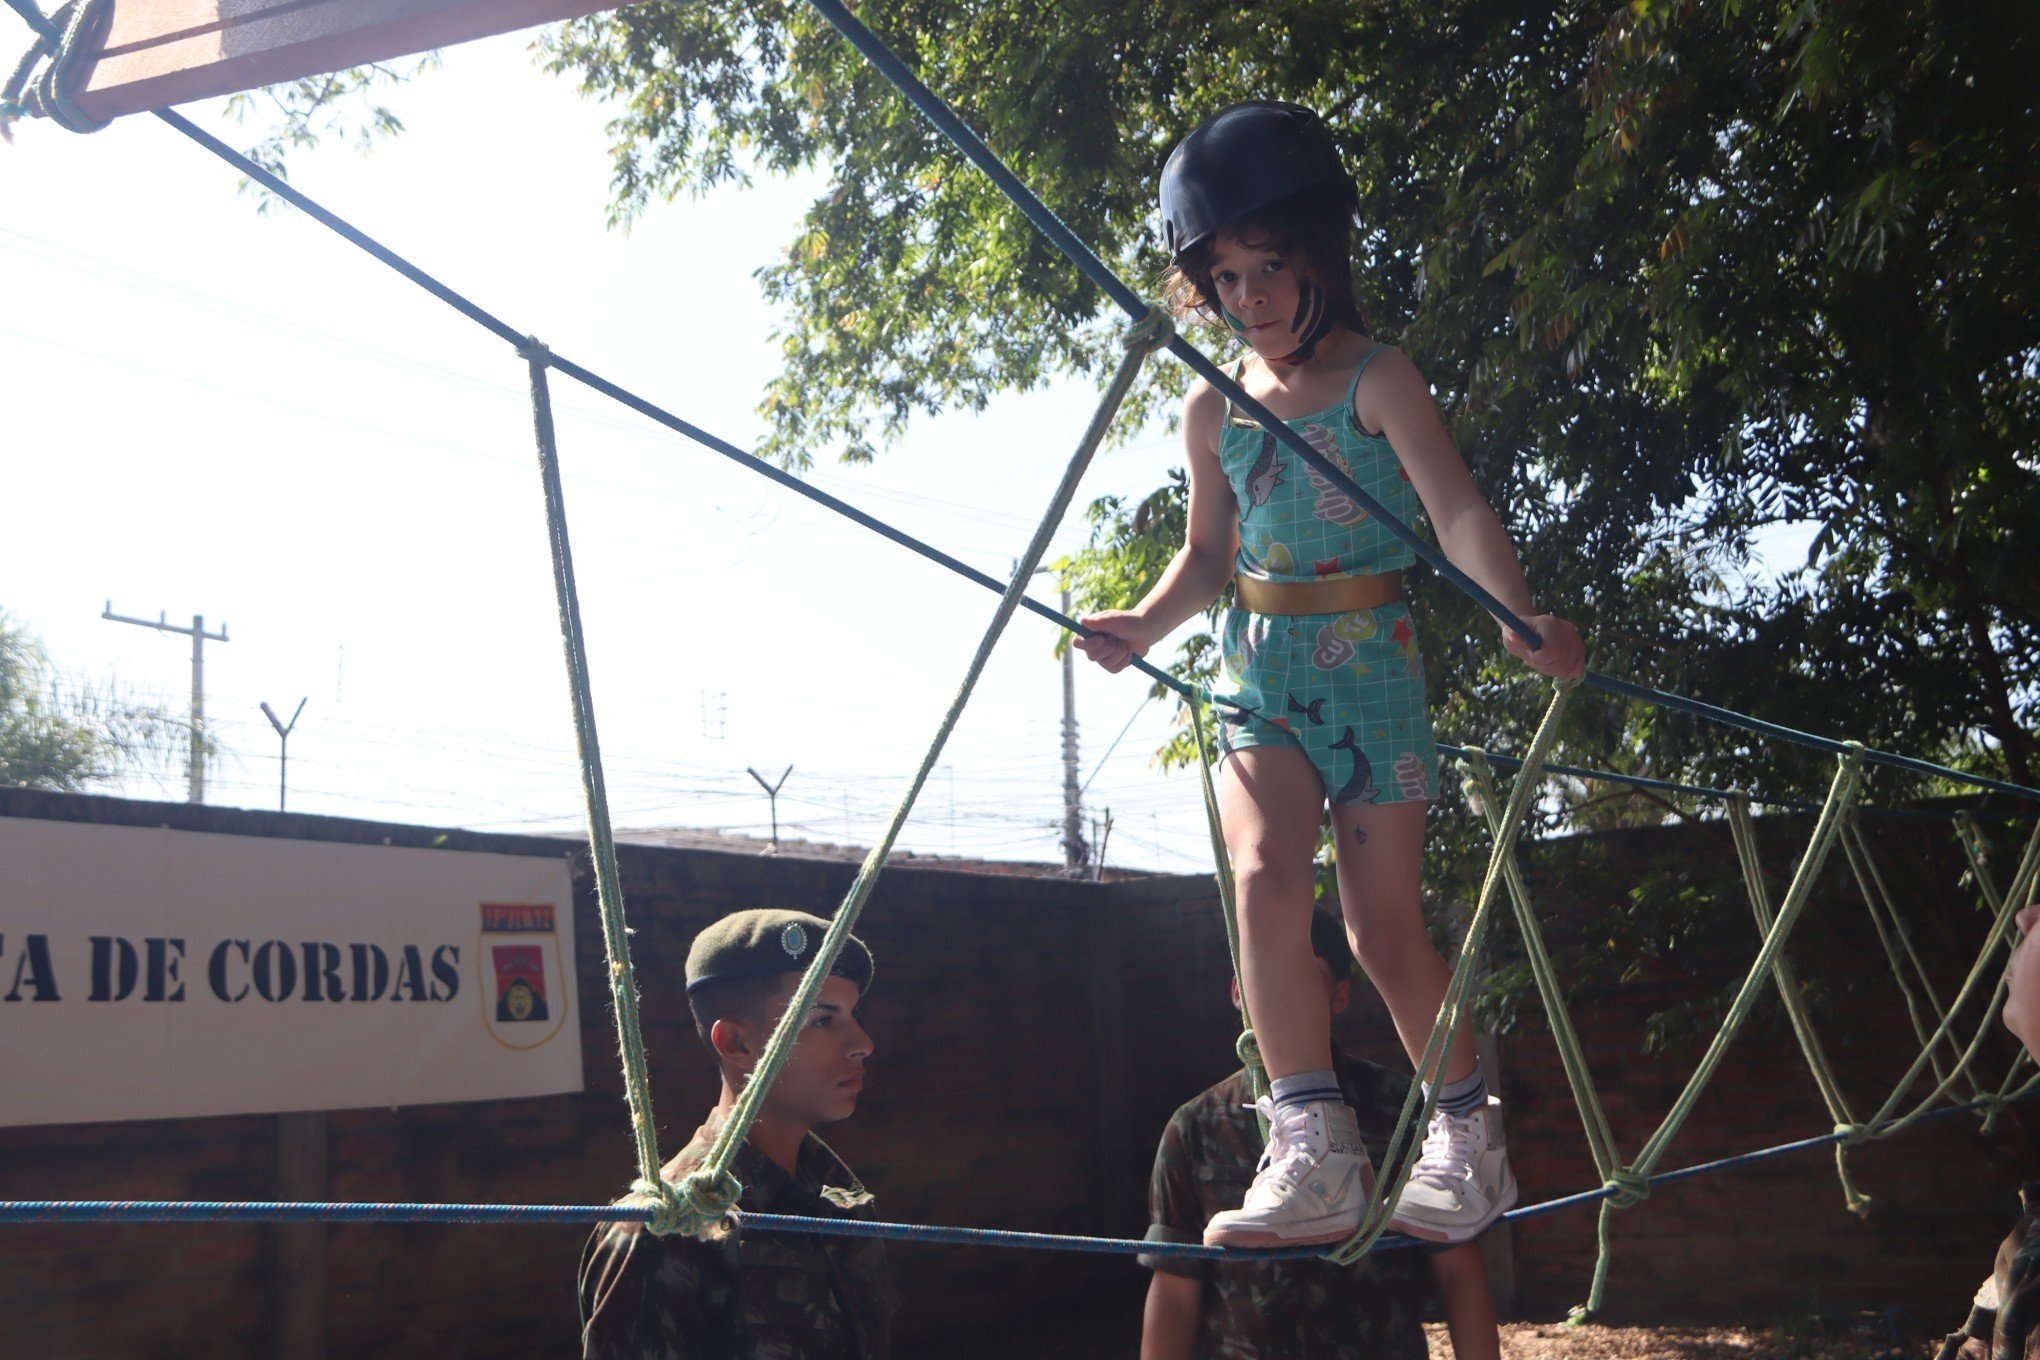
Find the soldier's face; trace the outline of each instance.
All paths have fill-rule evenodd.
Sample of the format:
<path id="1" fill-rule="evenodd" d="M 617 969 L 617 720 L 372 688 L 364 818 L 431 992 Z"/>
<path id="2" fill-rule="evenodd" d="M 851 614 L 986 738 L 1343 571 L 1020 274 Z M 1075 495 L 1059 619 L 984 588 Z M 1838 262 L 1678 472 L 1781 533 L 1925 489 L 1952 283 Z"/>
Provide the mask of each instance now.
<path id="1" fill-rule="evenodd" d="M 855 983 L 843 977 L 827 978 L 765 1103 L 782 1119 L 810 1126 L 838 1122 L 854 1113 L 863 1085 L 866 1061 L 873 1051 L 873 1042 L 854 1014 L 859 996 Z"/>

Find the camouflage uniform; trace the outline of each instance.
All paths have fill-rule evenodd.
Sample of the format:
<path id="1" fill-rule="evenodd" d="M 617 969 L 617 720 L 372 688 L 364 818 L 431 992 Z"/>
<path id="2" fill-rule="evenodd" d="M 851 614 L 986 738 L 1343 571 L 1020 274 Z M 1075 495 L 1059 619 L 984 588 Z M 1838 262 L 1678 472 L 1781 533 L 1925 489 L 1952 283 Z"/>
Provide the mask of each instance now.
<path id="1" fill-rule="evenodd" d="M 1986 1343 L 1990 1360 L 2040 1360 L 2040 1182 L 2026 1184 L 2021 1190 L 2022 1216 L 1998 1250 L 1994 1272 L 1980 1287 L 1969 1319 L 1962 1330 L 1947 1337 L 1940 1354 L 1943 1360 L 1951 1360 L 1971 1337 Z"/>
<path id="2" fill-rule="evenodd" d="M 1246 1360 L 1277 1356 L 1287 1360 L 1426 1360 L 1428 1349 L 1418 1315 L 1426 1282 L 1427 1254 L 1418 1248 L 1374 1253 L 1348 1268 L 1317 1260 L 1244 1264 L 1142 1256 L 1147 1267 L 1204 1281 L 1196 1354 L 1200 1360 Z M 1198 1243 L 1213 1214 L 1241 1207 L 1264 1145 L 1242 1070 L 1178 1109 L 1163 1135 L 1151 1177 L 1149 1242 Z M 1335 1055 L 1334 1066 L 1370 1153 L 1379 1169 L 1410 1081 L 1375 1065 Z"/>
<path id="3" fill-rule="evenodd" d="M 706 1242 L 681 1235 L 660 1238 L 637 1224 L 607 1224 L 593 1232 L 581 1258 L 579 1288 L 584 1360 L 887 1360 L 895 1299 L 880 1241 L 799 1234 L 733 1231 L 720 1241 Z M 798 1153 L 797 1175 L 791 1176 L 748 1143 L 741 1144 L 730 1168 L 744 1187 L 739 1208 L 760 1212 L 837 1217 L 868 1217 L 872 1197 L 827 1146 L 810 1132 Z M 663 1170 L 664 1179 L 677 1182 L 705 1160 L 717 1124 L 713 1120 Z"/>

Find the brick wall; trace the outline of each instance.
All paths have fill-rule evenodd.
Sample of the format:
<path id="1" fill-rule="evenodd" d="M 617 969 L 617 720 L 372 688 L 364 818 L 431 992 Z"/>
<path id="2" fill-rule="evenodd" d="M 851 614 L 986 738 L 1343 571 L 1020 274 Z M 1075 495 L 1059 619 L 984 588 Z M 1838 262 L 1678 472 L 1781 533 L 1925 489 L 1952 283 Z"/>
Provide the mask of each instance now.
<path id="1" fill-rule="evenodd" d="M 826 1135 L 877 1192 L 884 1216 L 912 1221 L 1137 1235 L 1154 1141 L 1173 1106 L 1234 1067 L 1225 947 L 1208 878 L 1148 878 L 1101 885 L 963 873 L 916 865 L 883 876 L 860 927 L 879 960 L 864 1014 L 878 1047 L 859 1115 Z M 1880 1202 L 1868 1224 L 1841 1213 L 1829 1161 L 1815 1153 L 1664 1192 L 1617 1220 L 1617 1308 L 1716 1316 L 1827 1301 L 1908 1305 L 1937 1320 L 1955 1314 L 1988 1257 L 2031 1145 L 2016 1127 L 1987 1144 L 1966 1128 L 1945 1126 L 1858 1154 L 1862 1183 Z M 274 1229 L 144 1225 L 0 1228 L 0 1354 L 73 1359 L 270 1353 L 278 1294 Z M 330 1114 L 329 1184 L 333 1198 L 595 1203 L 617 1194 L 633 1170 L 586 865 L 575 872 L 586 1091 L 579 1096 Z M 574 1350 L 573 1264 L 584 1234 L 576 1228 L 344 1226 L 327 1231 L 331 1353 L 430 1357 L 560 1355 Z M 829 914 L 855 871 L 845 863 L 627 845 L 620 847 L 663 1148 L 683 1143 L 715 1095 L 713 1074 L 687 1019 L 679 978 L 687 944 L 702 924 L 741 905 L 786 904 Z M 277 1119 L 235 1118 L 0 1130 L 0 1198 L 263 1198 L 278 1194 Z M 1144 1276 L 1123 1260 L 905 1246 L 891 1248 L 904 1302 L 903 1352 L 961 1328 L 984 1327 L 1080 1292 L 1137 1298 Z M 1769 1013 L 1736 1051 L 1669 1160 L 1675 1165 L 1822 1130 L 1826 1124 L 1790 1041 Z M 561 842 L 308 817 L 0 791 L 0 815 L 161 825 L 213 832 L 558 855 Z M 1851 1083 L 1888 1076 L 1910 1034 L 1857 905 L 1830 893 L 1808 921 L 1809 976 L 1833 958 L 1863 981 L 1823 997 L 1822 1024 Z M 1532 1200 L 1593 1184 L 1571 1103 L 1542 1030 L 1529 1018 L 1502 1056 L 1517 1166 Z M 1673 993 L 1655 977 L 1649 985 L 1581 995 L 1577 1012 L 1623 1144 L 1632 1150 L 1692 1059 L 1641 1054 L 1640 1020 Z M 1676 830 L 1546 845 L 1535 861 L 1541 902 L 1617 900 L 1635 866 L 1695 849 Z M 1548 1218 L 1520 1229 L 1515 1259 L 1525 1307 L 1544 1312 L 1581 1299 L 1592 1263 L 1593 1214 Z M 1369 994 L 1340 1025 L 1342 1041 L 1368 1057 L 1398 1061 L 1383 1012 Z M 1947 861 L 1921 883 L 1955 881 Z"/>

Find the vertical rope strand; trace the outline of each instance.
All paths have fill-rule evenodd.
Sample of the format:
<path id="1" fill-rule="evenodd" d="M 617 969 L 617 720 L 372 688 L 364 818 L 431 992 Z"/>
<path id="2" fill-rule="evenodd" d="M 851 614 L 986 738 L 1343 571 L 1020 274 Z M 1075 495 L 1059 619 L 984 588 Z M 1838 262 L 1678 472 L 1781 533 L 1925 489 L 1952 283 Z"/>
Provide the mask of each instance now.
<path id="1" fill-rule="evenodd" d="M 1930 978 L 1905 925 L 1902 912 L 1890 894 L 1858 822 L 1852 817 L 1844 832 L 1842 844 L 1848 862 L 1904 1000 L 1907 1012 L 1918 1043 L 1928 1052 L 1937 1080 L 1947 1084 L 1953 1077 L 1944 1067 L 1939 1044 L 1928 1045 L 1928 1028 L 1923 1019 L 1919 994 L 1923 994 L 1936 1022 L 1946 1022 L 1950 1017 L 1941 1007 Z M 1973 1080 L 1969 1082 L 1972 1097 L 1981 1097 L 1982 1089 Z M 1959 1045 L 1950 1034 L 1948 1042 L 1959 1050 Z M 1909 961 L 1912 981 L 1907 981 Z"/>
<path id="2" fill-rule="evenodd" d="M 1788 956 L 1781 950 L 1773 964 L 1772 977 L 1821 1098 L 1836 1127 L 1855 1126 L 1856 1119 L 1817 1034 Z M 1740 793 L 1727 801 L 1726 811 L 1747 894 L 1760 935 L 1768 935 L 1774 922 L 1748 798 Z M 1845 1194 L 1845 1207 L 1860 1216 L 1868 1212 L 1872 1200 L 1856 1187 L 1847 1165 L 1848 1143 L 1837 1143 L 1835 1157 L 1838 1178 Z"/>
<path id="3" fill-rule="evenodd" d="M 1214 783 L 1201 697 L 1186 699 L 1198 753 L 1202 799 L 1215 862 L 1215 875 L 1235 986 L 1238 991 L 1242 1030 L 1235 1049 L 1247 1072 L 1250 1093 L 1257 1102 L 1269 1093 L 1268 1079 L 1253 1026 L 1241 972 L 1241 953 L 1235 885 Z M 1256 1117 L 1264 1141 L 1268 1132 L 1268 1118 L 1259 1112 L 1257 1103 Z"/>
<path id="4" fill-rule="evenodd" d="M 527 362 L 536 443 L 559 617 L 587 815 L 590 848 L 607 963 L 606 967 L 638 1165 L 638 1179 L 632 1190 L 654 1201 L 655 1208 L 669 1212 L 673 1206 L 671 1188 L 662 1180 L 638 1002 L 598 741 L 586 651 L 570 547 L 547 374 L 550 355 L 534 338 L 521 350 Z"/>
<path id="5" fill-rule="evenodd" d="M 1617 1143 L 1592 1080 L 1583 1049 L 1570 1018 L 1563 991 L 1516 856 L 1512 849 L 1504 863 L 1504 874 L 1527 957 L 1578 1110 L 1598 1175 L 1606 1182 L 1621 1164 Z M 1502 799 L 1498 796 L 1491 764 L 1484 749 L 1471 747 L 1462 761 L 1468 771 L 1465 786 L 1471 803 L 1483 813 L 1495 838 L 1500 839 Z"/>

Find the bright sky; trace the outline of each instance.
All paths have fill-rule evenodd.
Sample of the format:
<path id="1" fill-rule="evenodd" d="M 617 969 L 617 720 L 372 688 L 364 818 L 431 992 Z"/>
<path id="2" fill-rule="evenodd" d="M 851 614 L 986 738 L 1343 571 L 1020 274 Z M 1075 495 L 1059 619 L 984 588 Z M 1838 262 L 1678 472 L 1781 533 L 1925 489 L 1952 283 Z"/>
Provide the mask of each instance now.
<path id="1" fill-rule="evenodd" d="M 230 631 L 206 649 L 206 715 L 226 754 L 209 779 L 208 802 L 275 807 L 278 741 L 257 705 L 306 706 L 289 746 L 290 810 L 511 831 L 574 829 L 582 813 L 521 361 L 502 343 L 296 212 L 259 215 L 229 169 L 151 117 L 137 115 L 89 138 L 26 122 L 0 152 L 0 464 L 0 606 L 42 637 L 67 680 L 118 683 L 181 712 L 189 701 L 189 641 L 100 619 L 101 609 Z M 992 610 L 995 597 L 572 384 L 556 378 L 562 461 L 612 807 L 619 826 L 695 825 L 763 835 L 768 803 L 745 767 L 788 778 L 779 805 L 783 833 L 867 845 L 904 788 Z M 444 68 L 386 96 L 408 128 L 364 157 L 338 143 L 292 156 L 294 183 L 524 331 L 742 446 L 761 433 L 753 409 L 773 368 L 772 318 L 751 275 L 791 238 L 813 187 L 779 181 L 654 208 L 629 235 L 608 230 L 605 113 L 533 66 L 525 34 L 449 49 Z M 905 445 L 869 468 L 821 465 L 813 482 L 996 575 L 1008 574 L 1079 435 L 1097 394 L 1072 384 L 917 425 Z M 1061 685 L 1050 626 L 1024 613 L 1011 626 L 902 843 L 925 853 L 1059 859 Z M 1087 814 L 1112 813 L 1109 863 L 1190 873 L 1210 866 L 1194 775 L 1160 776 L 1150 763 L 1172 717 L 1138 679 L 1080 667 L 1076 687 Z M 1099 461 L 1081 496 L 1149 491 L 1176 459 L 1174 441 L 1155 428 Z M 256 139 L 209 104 L 184 111 L 237 146 Z M 138 797 L 183 798 L 181 770 L 116 790 Z M 1058 549 L 1082 539 L 1076 513 Z"/>

